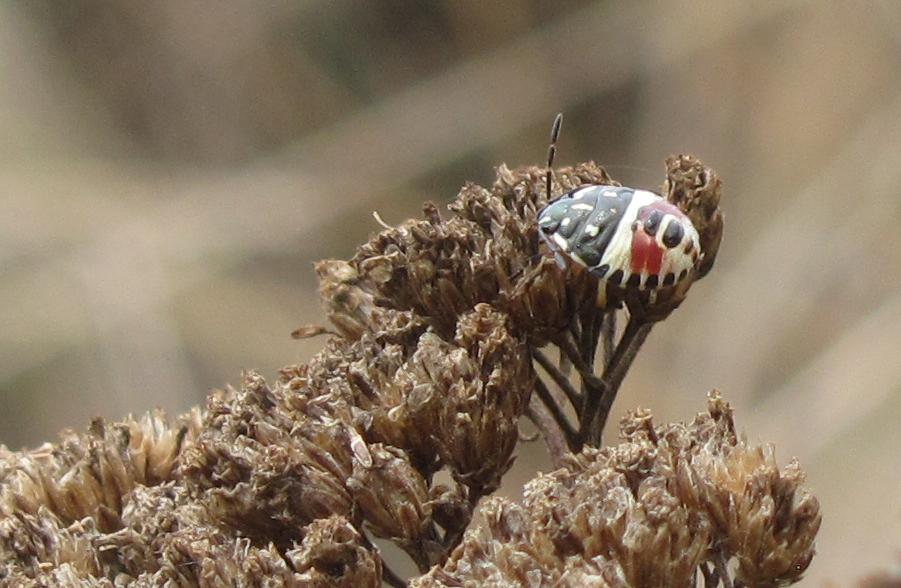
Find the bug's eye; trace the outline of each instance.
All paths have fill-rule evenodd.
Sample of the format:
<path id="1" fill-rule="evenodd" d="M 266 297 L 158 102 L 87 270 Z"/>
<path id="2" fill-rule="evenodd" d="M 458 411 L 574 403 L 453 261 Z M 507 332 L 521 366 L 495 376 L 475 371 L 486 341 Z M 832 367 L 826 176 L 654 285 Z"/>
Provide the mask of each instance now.
<path id="1" fill-rule="evenodd" d="M 540 227 L 541 231 L 546 234 L 550 234 L 554 231 L 554 227 L 552 225 L 548 224 Z"/>

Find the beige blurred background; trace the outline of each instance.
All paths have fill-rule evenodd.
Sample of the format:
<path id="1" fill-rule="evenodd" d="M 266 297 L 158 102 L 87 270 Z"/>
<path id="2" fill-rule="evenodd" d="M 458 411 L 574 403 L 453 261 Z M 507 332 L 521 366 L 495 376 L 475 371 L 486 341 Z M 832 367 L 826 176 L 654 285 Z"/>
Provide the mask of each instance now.
<path id="1" fill-rule="evenodd" d="M 751 439 L 776 442 L 781 460 L 798 455 L 825 510 L 819 553 L 803 585 L 841 584 L 892 563 L 901 551 L 901 116 L 901 2 L 758 2 L 661 3 L 522 0 L 508 2 L 307 0 L 303 1 L 131 0 L 23 0 L 0 3 L 0 428 L 0 442 L 12 447 L 39 444 L 67 425 L 82 429 L 94 414 L 112 418 L 160 405 L 173 414 L 201 401 L 208 389 L 238 380 L 242 369 L 257 368 L 271 378 L 280 366 L 310 358 L 323 340 L 293 341 L 288 334 L 300 324 L 322 322 L 311 263 L 322 257 L 346 257 L 375 229 L 372 209 L 393 223 L 415 214 L 425 198 L 447 203 L 464 181 L 491 182 L 495 164 L 541 163 L 552 114 L 566 111 L 559 163 L 596 159 L 628 186 L 659 186 L 664 156 L 691 151 L 719 171 L 726 184 L 727 234 L 717 267 L 674 316 L 653 332 L 614 410 L 647 405 L 662 419 L 687 419 L 703 408 L 705 391 L 717 386 L 737 408 L 738 422 Z M 546 463 L 538 450 L 527 448 L 510 479 L 521 482 Z"/>

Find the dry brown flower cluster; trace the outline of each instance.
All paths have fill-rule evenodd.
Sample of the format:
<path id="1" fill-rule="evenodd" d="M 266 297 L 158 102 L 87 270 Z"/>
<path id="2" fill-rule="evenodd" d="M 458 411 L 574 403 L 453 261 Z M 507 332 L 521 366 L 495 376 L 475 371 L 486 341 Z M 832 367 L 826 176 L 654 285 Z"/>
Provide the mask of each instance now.
<path id="1" fill-rule="evenodd" d="M 388 539 L 405 551 L 423 575 L 417 585 L 541 585 L 686 586 L 703 578 L 706 585 L 776 585 L 795 581 L 809 564 L 819 517 L 816 501 L 799 488 L 801 473 L 793 464 L 780 472 L 769 449 L 750 447 L 736 437 L 729 408 L 716 397 L 693 424 L 653 427 L 648 413 L 635 413 L 623 423 L 624 444 L 599 449 L 604 425 L 622 379 L 650 328 L 679 306 L 694 281 L 711 270 L 722 234 L 719 179 L 694 157 L 670 158 L 663 193 L 689 215 L 700 234 L 704 254 L 692 278 L 660 292 L 635 294 L 609 286 L 599 293 L 597 280 L 577 268 L 560 268 L 540 250 L 535 218 L 546 202 L 543 168 L 500 169 L 493 187 L 464 186 L 444 219 L 435 205 L 425 205 L 425 217 L 380 232 L 348 260 L 318 263 L 322 297 L 335 332 L 318 326 L 298 329 L 298 336 L 332 333 L 323 350 L 307 364 L 285 367 L 272 383 L 251 371 L 239 386 L 210 394 L 206 406 L 168 424 L 159 413 L 111 425 L 98 421 L 84 434 L 65 433 L 62 442 L 30 451 L 0 453 L 0 585 L 175 586 L 352 586 L 403 585 L 372 541 Z M 522 506 L 495 499 L 484 506 L 487 522 L 464 538 L 480 499 L 496 490 L 513 459 L 523 417 L 535 422 L 560 470 L 532 481 Z M 588 162 L 554 173 L 555 194 L 585 184 L 612 184 L 604 169 Z"/>
<path id="2" fill-rule="evenodd" d="M 700 414 L 692 423 L 654 426 L 649 411 L 632 412 L 621 422 L 621 444 L 602 448 L 586 447 L 581 453 L 568 457 L 566 467 L 535 479 L 526 486 L 522 504 L 495 497 L 482 510 L 486 523 L 468 534 L 462 544 L 443 566 L 412 582 L 414 587 L 475 586 L 694 586 L 702 579 L 707 587 L 729 577 L 732 586 L 781 586 L 798 580 L 813 556 L 813 544 L 820 520 L 817 500 L 800 486 L 804 478 L 795 462 L 779 471 L 771 447 L 752 446 L 736 436 L 730 407 L 715 393 L 710 394 L 707 413 Z"/>

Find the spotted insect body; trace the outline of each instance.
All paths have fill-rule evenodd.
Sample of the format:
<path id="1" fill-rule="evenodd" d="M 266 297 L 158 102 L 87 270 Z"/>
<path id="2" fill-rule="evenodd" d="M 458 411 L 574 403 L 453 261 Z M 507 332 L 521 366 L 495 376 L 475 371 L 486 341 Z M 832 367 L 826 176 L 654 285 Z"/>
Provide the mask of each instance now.
<path id="1" fill-rule="evenodd" d="M 584 186 L 567 193 L 544 208 L 538 215 L 539 234 L 563 265 L 569 260 L 584 267 L 593 275 L 601 280 L 623 288 L 652 291 L 674 285 L 687 278 L 699 260 L 700 252 L 698 233 L 686 215 L 675 206 L 652 192 L 623 187 L 593 185 Z"/>

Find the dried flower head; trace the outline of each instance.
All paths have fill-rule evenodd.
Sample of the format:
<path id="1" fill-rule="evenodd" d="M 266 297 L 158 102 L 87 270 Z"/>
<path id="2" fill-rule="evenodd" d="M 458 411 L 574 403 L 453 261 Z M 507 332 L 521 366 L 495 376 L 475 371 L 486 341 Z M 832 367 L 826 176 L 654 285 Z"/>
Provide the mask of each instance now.
<path id="1" fill-rule="evenodd" d="M 288 552 L 289 559 L 300 577 L 300 584 L 325 588 L 376 588 L 382 585 L 382 563 L 378 555 L 364 544 L 362 536 L 347 520 L 340 517 L 333 516 L 315 521 L 307 528 L 303 542 L 295 549 Z"/>
<path id="2" fill-rule="evenodd" d="M 715 171 L 704 166 L 696 157 L 689 155 L 679 155 L 668 158 L 666 162 L 667 178 L 663 187 L 663 193 L 667 200 L 676 205 L 688 215 L 699 234 L 701 248 L 705 255 L 699 268 L 699 276 L 703 277 L 712 269 L 722 240 L 724 217 L 720 208 L 721 182 Z"/>
<path id="3" fill-rule="evenodd" d="M 817 501 L 801 487 L 802 478 L 795 462 L 780 471 L 765 448 L 749 446 L 735 436 L 731 410 L 715 392 L 710 398 L 708 410 L 689 425 L 653 426 L 649 412 L 639 411 L 624 418 L 621 428 L 625 443 L 602 449 L 588 448 L 571 459 L 565 468 L 540 476 L 526 486 L 522 506 L 497 498 L 486 506 L 485 525 L 470 532 L 444 565 L 413 582 L 413 586 L 458 586 L 481 583 L 519 585 L 584 585 L 649 587 L 694 585 L 699 576 L 731 573 L 727 562 L 736 559 L 734 577 L 749 586 L 777 586 L 797 581 L 810 562 L 820 519 Z"/>
<path id="4" fill-rule="evenodd" d="M 498 179 L 490 190 L 468 183 L 448 207 L 454 215 L 445 221 L 434 206 L 426 205 L 426 219 L 406 221 L 396 228 L 384 230 L 362 247 L 350 262 L 321 262 L 317 268 L 331 321 L 342 334 L 354 338 L 373 322 L 373 315 L 388 309 L 410 311 L 430 323 L 441 335 L 451 338 L 459 316 L 486 302 L 510 315 L 515 330 L 532 335 L 564 330 L 580 304 L 595 304 L 595 280 L 584 274 L 570 276 L 540 254 L 535 220 L 538 210 L 546 204 L 543 168 L 529 167 L 512 171 L 502 165 L 498 170 Z M 559 170 L 555 179 L 562 190 L 589 183 L 612 184 L 604 169 L 590 163 Z"/>
<path id="5" fill-rule="evenodd" d="M 123 497 L 138 484 L 152 485 L 171 479 L 176 475 L 176 467 L 184 449 L 191 444 L 199 431 L 199 411 L 195 410 L 181 418 L 175 427 L 169 426 L 163 413 L 159 411 L 145 415 L 137 420 L 130 417 L 120 423 L 109 425 L 97 418 L 82 437 L 71 431 L 65 431 L 60 445 L 46 444 L 32 451 L 12 452 L 0 447 L 0 458 L 3 462 L 0 472 L 0 512 L 7 514 L 18 512 L 34 514 L 43 506 L 66 524 L 88 517 L 92 518 L 102 530 L 118 527 Z"/>

